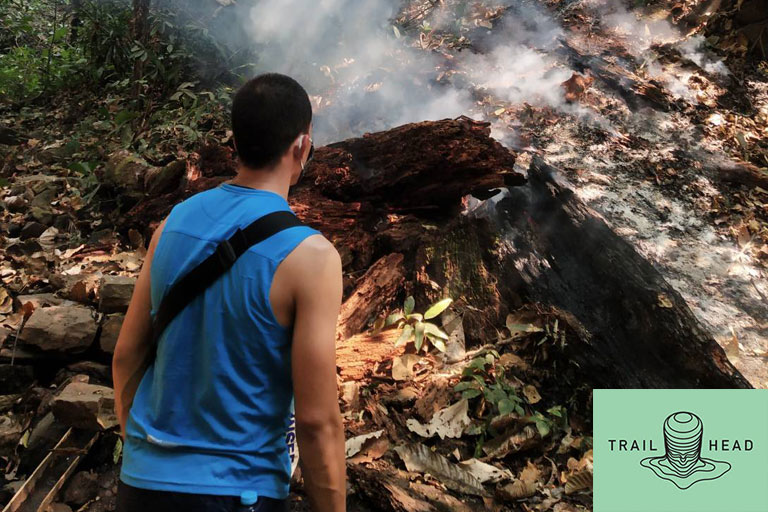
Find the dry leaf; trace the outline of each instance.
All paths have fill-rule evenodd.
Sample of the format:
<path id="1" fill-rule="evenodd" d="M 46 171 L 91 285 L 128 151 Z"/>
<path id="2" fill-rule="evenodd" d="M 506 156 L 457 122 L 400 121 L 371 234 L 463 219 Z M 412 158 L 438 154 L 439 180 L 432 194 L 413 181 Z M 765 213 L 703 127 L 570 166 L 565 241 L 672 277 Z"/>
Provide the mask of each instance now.
<path id="1" fill-rule="evenodd" d="M 433 452 L 426 446 L 417 442 L 417 444 L 397 446 L 395 450 L 406 466 L 407 470 L 422 473 L 428 473 L 435 477 L 448 488 L 458 492 L 481 496 L 488 495 L 481 482 L 467 469 L 457 464 L 452 463 L 442 455 Z"/>
<path id="2" fill-rule="evenodd" d="M 360 435 L 349 439 L 345 442 L 345 449 L 346 457 L 349 458 L 359 453 L 366 441 L 370 439 L 375 439 L 380 437 L 384 432 L 384 430 L 380 430 L 375 432 L 367 434 Z"/>
<path id="3" fill-rule="evenodd" d="M 528 460 L 526 468 L 523 469 L 520 474 L 520 480 L 526 482 L 531 482 L 536 483 L 540 479 L 541 475 L 541 470 L 534 464 L 529 461 Z"/>
<path id="4" fill-rule="evenodd" d="M 459 465 L 467 469 L 482 483 L 496 483 L 505 480 L 513 480 L 514 478 L 513 474 L 508 469 L 502 469 L 474 458 L 459 463 Z"/>
<path id="5" fill-rule="evenodd" d="M 532 482 L 526 482 L 519 480 L 517 480 L 509 484 L 508 484 L 497 491 L 502 498 L 508 500 L 516 500 L 528 498 L 532 496 L 536 493 L 536 485 Z"/>
<path id="6" fill-rule="evenodd" d="M 591 490 L 593 485 L 593 474 L 592 469 L 585 469 L 568 476 L 565 488 L 565 494 L 571 494 L 583 490 Z"/>
<path id="7" fill-rule="evenodd" d="M 7 314 L 13 312 L 13 299 L 6 289 L 0 286 L 0 314 Z"/>
<path id="8" fill-rule="evenodd" d="M 404 355 L 393 358 L 392 371 L 392 378 L 397 381 L 401 381 L 410 380 L 413 376 L 413 368 L 420 358 L 417 354 L 402 354 Z"/>
<path id="9" fill-rule="evenodd" d="M 659 292 L 658 297 L 658 304 L 660 307 L 667 308 L 673 308 L 674 306 L 672 302 L 670 300 L 665 294 Z"/>
<path id="10" fill-rule="evenodd" d="M 534 404 L 538 403 L 541 399 L 541 397 L 535 386 L 531 385 L 526 385 L 523 389 L 523 393 L 525 397 L 529 404 Z"/>
<path id="11" fill-rule="evenodd" d="M 363 445 L 359 453 L 349 458 L 349 462 L 357 464 L 373 462 L 371 461 L 378 459 L 386 453 L 389 449 L 390 445 L 389 440 L 383 436 L 378 438 L 368 439 Z"/>
<path id="12" fill-rule="evenodd" d="M 443 439 L 447 437 L 458 438 L 463 434 L 464 430 L 471 422 L 468 416 L 468 399 L 463 399 L 458 402 L 450 406 L 435 413 L 428 424 L 422 424 L 414 419 L 408 419 L 406 423 L 409 430 L 425 438 L 429 438 L 437 434 Z"/>
<path id="13" fill-rule="evenodd" d="M 500 458 L 505 456 L 509 453 L 531 448 L 541 441 L 541 437 L 533 426 L 528 425 L 519 432 L 512 435 L 506 434 L 497 437 L 486 442 L 483 446 L 483 450 L 489 458 Z"/>

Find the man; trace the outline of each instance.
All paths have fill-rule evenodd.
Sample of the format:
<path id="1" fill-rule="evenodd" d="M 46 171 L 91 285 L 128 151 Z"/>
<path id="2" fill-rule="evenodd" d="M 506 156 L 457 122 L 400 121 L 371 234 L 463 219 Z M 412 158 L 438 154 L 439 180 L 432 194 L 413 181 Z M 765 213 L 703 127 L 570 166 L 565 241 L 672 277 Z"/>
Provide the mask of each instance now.
<path id="1" fill-rule="evenodd" d="M 117 343 L 113 361 L 116 407 L 124 443 L 117 512 L 244 510 L 287 510 L 290 466 L 285 439 L 292 396 L 295 400 L 296 431 L 306 491 L 315 512 L 344 511 L 346 490 L 344 436 L 337 398 L 335 355 L 335 329 L 342 296 L 341 260 L 337 251 L 319 232 L 306 226 L 290 227 L 254 245 L 220 278 L 176 316 L 159 339 L 156 361 L 142 374 L 142 363 L 148 351 L 151 319 L 168 288 L 210 254 L 219 242 L 268 212 L 290 209 L 287 200 L 288 188 L 298 181 L 312 152 L 311 104 L 304 89 L 293 79 L 279 74 L 263 74 L 252 79 L 235 94 L 232 110 L 233 137 L 239 160 L 237 176 L 227 183 L 195 195 L 175 206 L 153 235 Z"/>

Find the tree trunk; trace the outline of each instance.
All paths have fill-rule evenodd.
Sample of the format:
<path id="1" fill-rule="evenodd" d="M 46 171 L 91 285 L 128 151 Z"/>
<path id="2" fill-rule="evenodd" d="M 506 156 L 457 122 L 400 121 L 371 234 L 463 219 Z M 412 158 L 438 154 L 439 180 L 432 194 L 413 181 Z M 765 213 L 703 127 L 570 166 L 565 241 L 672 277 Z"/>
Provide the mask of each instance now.
<path id="1" fill-rule="evenodd" d="M 145 47 L 148 41 L 149 27 L 149 22 L 148 17 L 151 0 L 133 0 L 132 34 L 135 42 Z M 143 75 L 143 60 L 137 58 L 134 63 L 133 74 L 133 94 L 134 98 L 138 98 L 140 91 L 140 81 Z"/>
<path id="2" fill-rule="evenodd" d="M 695 317 L 680 294 L 669 285 L 652 265 L 637 253 L 631 245 L 615 233 L 568 189 L 556 182 L 557 171 L 535 157 L 528 174 L 528 186 L 510 189 L 510 196 L 502 201 L 499 221 L 504 224 L 504 237 L 510 241 L 509 251 L 504 258 L 529 298 L 567 312 L 572 319 L 571 324 L 582 342 L 566 349 L 567 355 L 599 385 L 641 388 L 747 388 L 751 386 L 728 360 L 723 350 Z"/>

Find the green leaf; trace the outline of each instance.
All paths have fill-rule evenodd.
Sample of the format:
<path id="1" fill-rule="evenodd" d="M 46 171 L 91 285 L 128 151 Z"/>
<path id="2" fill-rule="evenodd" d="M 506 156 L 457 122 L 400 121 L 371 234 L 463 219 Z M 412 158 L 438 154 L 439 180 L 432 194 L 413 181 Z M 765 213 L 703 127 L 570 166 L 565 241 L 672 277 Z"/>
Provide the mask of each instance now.
<path id="1" fill-rule="evenodd" d="M 66 25 L 61 27 L 54 32 L 53 39 L 54 42 L 57 42 L 63 39 L 66 35 L 69 29 L 69 25 Z"/>
<path id="2" fill-rule="evenodd" d="M 496 389 L 490 392 L 490 399 L 493 403 L 498 404 L 504 400 L 509 400 L 506 392 L 500 389 Z"/>
<path id="3" fill-rule="evenodd" d="M 117 464 L 119 460 L 122 453 L 123 446 L 122 439 L 118 437 L 118 438 L 115 444 L 113 452 L 113 460 L 114 464 Z"/>
<path id="4" fill-rule="evenodd" d="M 476 397 L 481 395 L 482 394 L 480 390 L 474 389 L 468 389 L 462 392 L 462 398 L 467 399 L 475 398 Z"/>
<path id="5" fill-rule="evenodd" d="M 417 321 L 414 328 L 414 342 L 415 348 L 417 352 L 421 349 L 424 339 L 424 325 L 421 321 Z"/>
<path id="6" fill-rule="evenodd" d="M 393 25 L 393 30 L 394 34 L 398 40 L 399 39 L 401 38 L 401 34 L 398 28 L 396 28 L 398 27 Z"/>
<path id="7" fill-rule="evenodd" d="M 474 383 L 470 381 L 461 381 L 454 386 L 454 391 L 458 392 L 463 391 L 469 389 L 474 389 Z"/>
<path id="8" fill-rule="evenodd" d="M 507 415 L 514 411 L 516 405 L 512 401 L 507 398 L 503 398 L 505 399 L 500 400 L 498 404 L 499 413 L 502 415 Z"/>
<path id="9" fill-rule="evenodd" d="M 420 313 L 412 313 L 406 316 L 408 320 L 413 320 L 422 321 L 423 319 L 423 315 Z"/>
<path id="10" fill-rule="evenodd" d="M 544 330 L 539 327 L 532 324 L 526 324 L 508 323 L 506 325 L 512 336 L 518 333 L 537 332 L 541 332 Z"/>
<path id="11" fill-rule="evenodd" d="M 372 330 L 373 334 L 380 332 L 385 325 L 385 319 L 381 317 L 379 317 L 374 322 Z"/>
<path id="12" fill-rule="evenodd" d="M 386 319 L 384 323 L 384 327 L 386 327 L 392 325 L 396 323 L 400 320 L 404 318 L 402 314 L 403 313 L 396 313 L 390 315 L 386 317 Z"/>
<path id="13" fill-rule="evenodd" d="M 469 368 L 473 368 L 484 369 L 488 362 L 483 358 L 478 357 L 474 359 L 470 362 L 468 366 Z"/>
<path id="14" fill-rule="evenodd" d="M 439 315 L 452 303 L 453 299 L 451 298 L 447 298 L 437 302 L 431 306 L 429 308 L 424 314 L 424 319 L 430 319 L 435 317 Z"/>
<path id="15" fill-rule="evenodd" d="M 402 333 L 396 341 L 394 346 L 398 347 L 408 342 L 408 341 L 413 333 L 413 329 L 411 325 L 406 324 L 403 329 Z"/>
<path id="16" fill-rule="evenodd" d="M 74 172 L 85 175 L 90 174 L 92 170 L 89 162 L 75 162 L 69 165 L 69 169 Z"/>
<path id="17" fill-rule="evenodd" d="M 425 328 L 425 333 L 444 340 L 446 340 L 450 337 L 446 333 L 439 329 L 435 324 L 428 322 L 424 322 Z"/>
<path id="18" fill-rule="evenodd" d="M 430 335 L 430 340 L 433 346 L 441 352 L 445 353 L 446 351 L 446 347 L 444 341 L 441 339 L 432 338 Z"/>
<path id="19" fill-rule="evenodd" d="M 412 313 L 415 306 L 415 301 L 413 296 L 410 296 L 405 299 L 403 310 L 406 316 L 411 314 Z"/>
<path id="20" fill-rule="evenodd" d="M 541 437 L 545 437 L 550 431 L 550 427 L 549 423 L 545 420 L 535 420 L 535 424 L 538 431 Z"/>

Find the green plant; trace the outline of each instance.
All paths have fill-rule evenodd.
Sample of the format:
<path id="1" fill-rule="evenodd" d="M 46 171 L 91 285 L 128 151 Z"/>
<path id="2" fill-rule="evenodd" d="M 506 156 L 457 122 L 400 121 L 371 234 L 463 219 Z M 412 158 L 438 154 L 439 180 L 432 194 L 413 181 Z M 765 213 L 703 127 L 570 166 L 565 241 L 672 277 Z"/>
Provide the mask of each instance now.
<path id="1" fill-rule="evenodd" d="M 530 414 L 526 414 L 525 399 L 519 396 L 516 388 L 507 376 L 501 357 L 497 351 L 489 350 L 485 354 L 472 360 L 463 370 L 461 381 L 454 386 L 454 390 L 461 393 L 462 398 L 470 400 L 477 398 L 481 401 L 476 409 L 484 422 L 476 431 L 484 437 L 494 418 L 514 413 L 535 425 L 542 438 L 556 428 L 563 430 L 567 427 L 567 412 L 563 406 L 556 405 L 546 410 L 546 415 L 531 408 L 529 403 Z"/>
<path id="2" fill-rule="evenodd" d="M 462 372 L 462 379 L 453 389 L 461 393 L 463 398 L 469 399 L 481 397 L 484 402 L 480 404 L 480 410 L 487 410 L 486 404 L 491 406 L 491 416 L 508 414 L 515 412 L 520 415 L 524 415 L 523 401 L 505 375 L 504 367 L 497 363 L 500 356 L 495 350 L 491 350 L 484 356 L 473 359 Z"/>
<path id="3" fill-rule="evenodd" d="M 424 341 L 429 341 L 433 346 L 442 352 L 446 351 L 445 342 L 448 338 L 447 334 L 434 323 L 426 321 L 437 317 L 444 312 L 452 302 L 452 298 L 446 298 L 432 304 L 423 314 L 414 312 L 415 301 L 412 295 L 405 299 L 402 310 L 389 315 L 385 318 L 378 319 L 374 325 L 374 332 L 395 324 L 402 332 L 394 345 L 399 346 L 412 341 L 417 352 L 423 348 L 426 353 L 429 345 Z"/>

